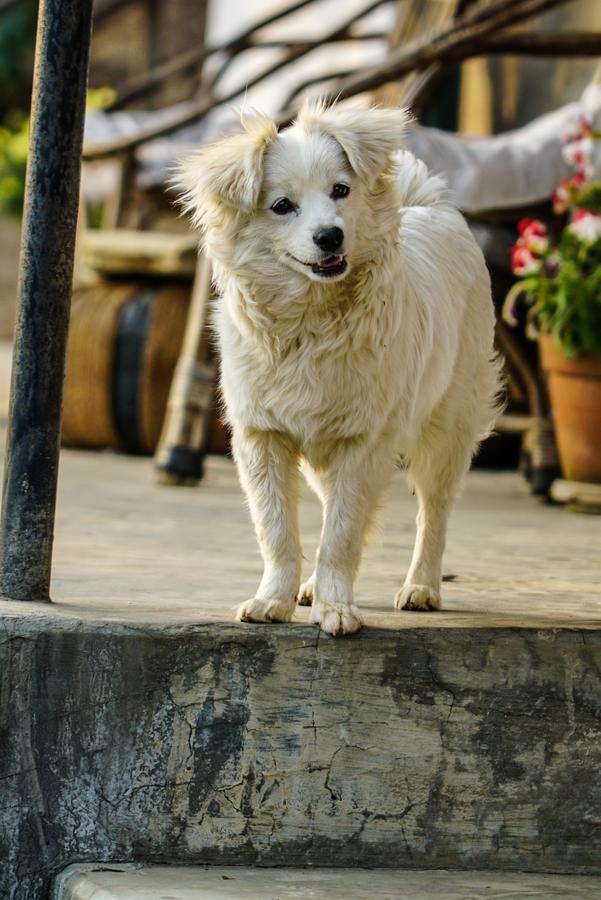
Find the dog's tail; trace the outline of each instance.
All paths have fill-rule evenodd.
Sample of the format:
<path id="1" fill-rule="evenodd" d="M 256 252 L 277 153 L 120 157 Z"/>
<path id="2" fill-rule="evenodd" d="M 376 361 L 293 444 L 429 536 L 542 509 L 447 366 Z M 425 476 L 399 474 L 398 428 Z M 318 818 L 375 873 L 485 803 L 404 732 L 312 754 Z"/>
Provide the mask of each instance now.
<path id="1" fill-rule="evenodd" d="M 408 151 L 401 151 L 398 155 L 397 180 L 400 194 L 401 206 L 432 206 L 441 200 L 447 188 L 446 182 L 441 176 L 430 174 L 424 162 Z"/>

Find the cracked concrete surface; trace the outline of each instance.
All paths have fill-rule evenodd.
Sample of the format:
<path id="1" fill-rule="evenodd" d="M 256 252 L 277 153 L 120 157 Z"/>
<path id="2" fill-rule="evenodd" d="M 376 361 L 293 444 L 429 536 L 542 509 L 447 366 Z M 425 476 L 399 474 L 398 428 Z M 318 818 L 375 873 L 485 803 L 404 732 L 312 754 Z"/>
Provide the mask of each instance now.
<path id="1" fill-rule="evenodd" d="M 8 749 L 1 760 L 0 896 L 18 900 L 46 898 L 51 878 L 69 862 L 91 860 L 263 865 L 313 865 L 481 868 L 601 874 L 599 835 L 601 803 L 601 634 L 592 631 L 515 629 L 371 629 L 346 642 L 320 638 L 310 628 L 241 628 L 230 624 L 189 626 L 75 624 L 66 619 L 42 620 L 26 615 L 4 620 L 0 662 L 4 675 L 0 709 L 0 745 Z"/>

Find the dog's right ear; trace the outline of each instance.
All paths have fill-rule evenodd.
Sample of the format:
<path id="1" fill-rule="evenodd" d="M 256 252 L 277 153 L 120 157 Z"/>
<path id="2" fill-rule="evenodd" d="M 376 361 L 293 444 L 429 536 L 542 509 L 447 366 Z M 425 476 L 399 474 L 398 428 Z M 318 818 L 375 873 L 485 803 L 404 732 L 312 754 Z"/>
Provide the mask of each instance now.
<path id="1" fill-rule="evenodd" d="M 207 210 L 216 199 L 234 208 L 250 210 L 256 206 L 261 188 L 263 172 L 263 159 L 266 147 L 277 137 L 277 127 L 271 119 L 258 113 L 242 118 L 243 132 L 228 137 L 199 151 L 181 162 L 175 181 L 176 185 L 183 188 L 182 201 L 187 210 L 191 212 L 197 225 L 203 224 Z"/>

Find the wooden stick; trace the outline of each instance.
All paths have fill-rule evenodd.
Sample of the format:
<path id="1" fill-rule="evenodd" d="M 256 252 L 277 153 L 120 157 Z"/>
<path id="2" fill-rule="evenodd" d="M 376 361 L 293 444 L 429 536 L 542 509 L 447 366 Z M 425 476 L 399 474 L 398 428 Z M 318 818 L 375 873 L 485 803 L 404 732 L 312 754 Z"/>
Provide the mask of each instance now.
<path id="1" fill-rule="evenodd" d="M 230 102 L 252 87 L 281 69 L 304 56 L 314 49 L 313 44 L 299 46 L 290 51 L 282 58 L 243 84 L 236 87 L 226 95 L 213 100 L 208 100 L 203 97 L 188 106 L 188 110 L 183 113 L 176 110 L 168 121 L 159 126 L 143 129 L 136 135 L 125 138 L 120 138 L 110 142 L 84 147 L 83 159 L 103 158 L 147 142 L 200 119 L 217 106 Z M 349 26 L 391 0 L 372 0 L 369 4 L 326 35 L 323 41 L 325 43 L 335 40 L 337 35 L 346 33 Z"/>
<path id="2" fill-rule="evenodd" d="M 315 39 L 307 37 L 300 37 L 295 40 L 285 39 L 262 39 L 258 38 L 251 41 L 246 49 L 273 49 L 278 48 L 291 49 L 303 45 L 313 44 L 314 48 L 326 46 L 323 38 Z M 331 38 L 328 43 L 380 41 L 387 38 L 387 33 L 380 31 L 369 31 L 359 32 L 349 31 L 348 33 Z"/>
<path id="3" fill-rule="evenodd" d="M 557 33 L 529 33 L 504 35 L 487 39 L 481 48 L 471 48 L 465 56 L 462 51 L 452 62 L 458 63 L 473 55 L 486 56 L 499 54 L 541 57 L 593 57 L 601 56 L 601 32 L 589 32 L 568 31 Z M 445 67 L 443 63 L 435 63 L 423 72 L 420 78 L 411 85 L 401 102 L 413 111 L 419 119 L 419 108 L 422 102 Z M 601 63 L 599 69 L 601 82 Z"/>
<path id="4" fill-rule="evenodd" d="M 211 265 L 205 254 L 200 252 L 198 260 L 182 347 L 171 385 L 161 436 L 155 455 L 156 476 L 159 483 L 189 485 L 195 484 L 203 477 L 203 462 L 217 376 L 215 363 L 209 361 L 203 340 L 211 291 Z"/>
<path id="5" fill-rule="evenodd" d="M 452 62 L 460 62 L 472 55 L 485 56 L 501 54 L 539 57 L 593 57 L 601 56 L 601 32 L 591 32 L 567 31 L 558 33 L 535 33 L 511 34 L 488 38 L 481 47 L 468 49 L 465 56 L 463 50 Z M 413 110 L 419 106 L 424 95 L 430 88 L 433 80 L 439 76 L 444 67 L 441 63 L 435 63 L 423 72 L 423 78 L 412 84 L 407 94 L 403 96 L 402 103 Z M 337 76 L 333 73 L 310 79 L 297 86 L 287 99 L 283 107 L 287 111 L 301 91 L 315 84 L 333 79 Z M 340 72 L 339 79 L 351 77 L 351 73 L 346 74 Z M 289 111 L 281 114 L 287 120 L 290 115 Z"/>
<path id="6" fill-rule="evenodd" d="M 559 56 L 595 57 L 601 55 L 601 32 L 589 32 L 567 31 L 558 33 L 544 33 L 510 34 L 492 38 L 487 42 L 482 55 L 499 54 L 554 57 Z"/>

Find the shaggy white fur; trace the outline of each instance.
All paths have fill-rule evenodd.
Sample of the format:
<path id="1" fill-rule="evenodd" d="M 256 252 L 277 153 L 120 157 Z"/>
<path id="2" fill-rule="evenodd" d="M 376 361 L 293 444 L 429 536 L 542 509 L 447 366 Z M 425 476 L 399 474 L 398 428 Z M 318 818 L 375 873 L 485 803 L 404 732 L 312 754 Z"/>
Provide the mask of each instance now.
<path id="1" fill-rule="evenodd" d="M 222 386 L 241 483 L 246 493 L 265 567 L 256 596 L 239 607 L 237 617 L 244 622 L 284 622 L 292 619 L 296 603 L 312 603 L 311 620 L 332 635 L 350 634 L 362 626 L 352 593 L 366 532 L 400 457 L 404 460 L 419 503 L 415 549 L 407 577 L 394 602 L 397 609 L 439 609 L 442 559 L 449 509 L 478 441 L 490 431 L 497 409 L 500 365 L 493 352 L 494 317 L 487 266 L 461 215 L 442 198 L 444 184 L 401 147 L 406 118 L 404 111 L 306 104 L 292 127 L 278 133 L 273 122 L 258 113 L 243 122 L 244 132 L 202 150 L 182 164 L 180 180 L 185 189 L 185 201 L 200 228 L 221 297 L 215 318 L 222 356 Z M 297 505 L 300 469 L 323 502 L 323 527 L 314 574 L 299 590 L 301 558 Z"/>

